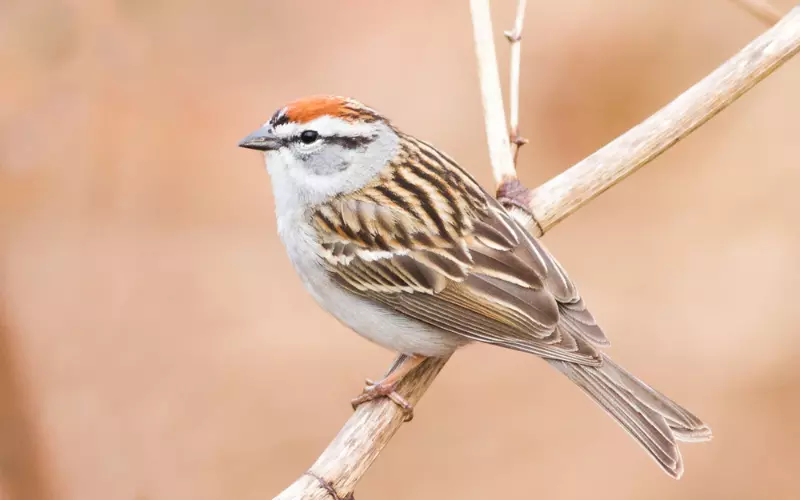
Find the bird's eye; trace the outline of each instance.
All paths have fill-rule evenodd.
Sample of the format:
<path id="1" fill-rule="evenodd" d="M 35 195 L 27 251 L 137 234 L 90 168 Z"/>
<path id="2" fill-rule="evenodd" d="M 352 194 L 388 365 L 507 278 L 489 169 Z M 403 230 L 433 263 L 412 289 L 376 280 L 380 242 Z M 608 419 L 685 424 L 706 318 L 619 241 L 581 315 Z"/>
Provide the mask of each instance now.
<path id="1" fill-rule="evenodd" d="M 300 135 L 300 140 L 305 144 L 310 144 L 316 141 L 319 137 L 318 132 L 313 130 L 304 130 Z"/>

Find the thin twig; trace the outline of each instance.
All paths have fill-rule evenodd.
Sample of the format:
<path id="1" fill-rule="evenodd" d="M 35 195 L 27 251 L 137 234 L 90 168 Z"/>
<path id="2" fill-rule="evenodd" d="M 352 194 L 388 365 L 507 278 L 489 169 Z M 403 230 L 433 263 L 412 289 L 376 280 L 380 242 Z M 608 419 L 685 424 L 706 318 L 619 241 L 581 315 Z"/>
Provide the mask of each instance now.
<path id="1" fill-rule="evenodd" d="M 527 209 L 536 223 L 528 226 L 533 231 L 538 224 L 541 234 L 556 224 L 595 197 L 659 155 L 729 105 L 800 50 L 800 7 L 796 7 L 775 26 L 757 38 L 716 70 L 646 120 L 569 169 L 531 192 L 521 188 L 518 181 L 505 182 L 498 191 L 498 197 L 505 204 Z"/>
<path id="2" fill-rule="evenodd" d="M 763 0 L 728 0 L 736 4 L 769 26 L 776 24 L 782 17 L 781 12 L 767 1 Z"/>
<path id="3" fill-rule="evenodd" d="M 509 142 L 507 124 L 503 104 L 500 79 L 495 49 L 490 9 L 488 0 L 470 0 L 470 6 L 472 17 L 475 48 L 478 62 L 478 69 L 490 160 L 496 183 L 499 185 L 505 181 L 517 178 Z"/>
<path id="4" fill-rule="evenodd" d="M 724 108 L 791 57 L 800 47 L 800 7 L 793 10 L 774 27 L 755 40 L 714 72 L 653 116 L 582 162 L 528 194 L 530 198 L 522 207 L 536 213 L 543 233 L 595 197 L 667 149 Z M 349 498 L 363 475 L 402 424 L 405 416 L 403 410 L 391 401 L 383 399 L 361 405 L 309 470 L 314 475 L 303 474 L 296 482 L 275 498 L 279 500 L 331 500 L 330 488 L 341 498 Z M 397 390 L 412 404 L 416 404 L 446 363 L 448 359 L 429 359 L 403 379 Z M 478 59 L 496 56 L 479 45 L 488 36 L 479 25 L 486 20 L 488 9 L 487 1 L 472 0 Z M 495 151 L 505 150 L 508 156 L 506 164 L 499 153 L 491 158 L 506 168 L 511 165 L 507 134 L 490 134 Z M 495 66 L 483 60 L 481 68 L 493 67 L 495 72 L 482 71 L 480 76 L 500 85 Z M 486 123 L 494 122 L 493 129 L 497 128 L 497 109 L 487 109 Z M 498 99 L 484 97 L 484 104 L 497 108 Z M 499 115 L 502 120 L 502 100 Z M 520 192 L 528 192 L 518 185 Z M 499 88 L 492 96 L 499 95 Z"/>
<path id="5" fill-rule="evenodd" d="M 510 44 L 509 122 L 510 136 L 514 164 L 516 167 L 520 148 L 529 141 L 519 134 L 520 71 L 521 63 L 521 42 L 523 26 L 526 4 L 526 0 L 519 0 L 517 10 L 515 22 L 513 30 L 507 31 L 504 33 Z"/>

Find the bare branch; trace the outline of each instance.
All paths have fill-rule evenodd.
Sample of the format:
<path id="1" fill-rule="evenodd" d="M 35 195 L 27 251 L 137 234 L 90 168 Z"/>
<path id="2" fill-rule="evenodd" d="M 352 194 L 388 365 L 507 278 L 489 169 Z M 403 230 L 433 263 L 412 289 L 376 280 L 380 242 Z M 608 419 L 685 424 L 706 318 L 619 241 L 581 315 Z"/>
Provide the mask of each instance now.
<path id="1" fill-rule="evenodd" d="M 592 199 L 659 155 L 725 108 L 800 50 L 800 7 L 796 7 L 775 26 L 760 36 L 720 67 L 649 118 L 566 171 L 530 192 L 521 188 L 518 181 L 505 182 L 498 190 L 498 198 L 506 204 L 527 209 L 533 216 L 540 233 L 546 231 Z"/>
<path id="2" fill-rule="evenodd" d="M 519 119 L 521 48 L 521 43 L 523 24 L 526 5 L 526 0 L 519 0 L 515 22 L 513 30 L 504 33 L 510 44 L 510 64 L 509 107 L 509 117 L 510 139 L 512 149 L 514 164 L 517 165 L 519 150 L 528 141 L 519 135 Z"/>
<path id="3" fill-rule="evenodd" d="M 543 233 L 613 185 L 663 152 L 723 109 L 786 61 L 800 49 L 800 6 L 794 9 L 774 27 L 755 40 L 715 71 L 653 116 L 575 166 L 530 193 L 515 178 L 505 126 L 490 24 L 488 20 L 488 0 L 471 0 L 477 52 L 481 67 L 481 75 L 487 124 L 495 176 L 505 180 L 499 194 L 506 202 L 534 212 Z M 405 420 L 403 410 L 390 400 L 377 400 L 360 406 L 306 474 L 275 498 L 279 500 L 349 500 L 359 480 Z M 448 359 L 429 359 L 403 379 L 397 390 L 411 403 L 416 405 Z M 496 88 L 489 92 L 484 78 Z M 493 48 L 489 52 L 484 43 Z"/>
<path id="4" fill-rule="evenodd" d="M 776 24 L 780 20 L 782 16 L 781 12 L 767 1 L 763 0 L 728 0 L 735 4 L 736 4 L 769 26 Z"/>
<path id="5" fill-rule="evenodd" d="M 507 180 L 517 179 L 516 172 L 511 152 L 503 103 L 500 79 L 495 51 L 494 40 L 489 4 L 489 0 L 470 0 L 470 6 L 473 23 L 474 40 L 477 59 L 487 138 L 491 164 L 495 180 L 498 185 Z"/>
<path id="6" fill-rule="evenodd" d="M 381 399 L 360 405 L 334 439 L 309 470 L 294 483 L 274 499 L 277 500 L 321 500 L 325 499 L 344 500 L 351 498 L 356 485 L 363 475 L 404 422 L 405 414 L 399 406 L 387 399 Z M 402 380 L 397 387 L 398 393 L 407 395 L 405 399 L 412 405 L 416 405 L 448 359 L 437 359 L 429 358 Z M 331 495 L 330 491 L 336 492 L 338 499 Z"/>

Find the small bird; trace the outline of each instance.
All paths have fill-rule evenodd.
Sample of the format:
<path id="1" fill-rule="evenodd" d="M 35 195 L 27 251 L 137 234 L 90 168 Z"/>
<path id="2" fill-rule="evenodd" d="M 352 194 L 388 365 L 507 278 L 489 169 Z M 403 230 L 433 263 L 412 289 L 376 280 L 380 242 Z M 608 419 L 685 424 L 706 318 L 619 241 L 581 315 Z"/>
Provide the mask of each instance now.
<path id="1" fill-rule="evenodd" d="M 571 379 L 637 440 L 669 475 L 679 479 L 684 469 L 677 441 L 707 441 L 712 431 L 699 418 L 618 366 L 601 349 L 610 343 L 591 315 L 576 288 L 556 259 L 452 158 L 430 144 L 405 133 L 378 112 L 354 100 L 333 95 L 301 98 L 279 109 L 268 122 L 240 142 L 241 147 L 263 151 L 274 192 L 278 231 L 291 261 L 306 289 L 326 311 L 367 339 L 404 355 L 400 364 L 380 382 L 369 382 L 361 395 L 353 400 L 354 406 L 379 397 L 388 397 L 410 413 L 410 405 L 394 390 L 399 380 L 427 358 L 447 356 L 463 345 L 476 341 L 537 355 Z"/>

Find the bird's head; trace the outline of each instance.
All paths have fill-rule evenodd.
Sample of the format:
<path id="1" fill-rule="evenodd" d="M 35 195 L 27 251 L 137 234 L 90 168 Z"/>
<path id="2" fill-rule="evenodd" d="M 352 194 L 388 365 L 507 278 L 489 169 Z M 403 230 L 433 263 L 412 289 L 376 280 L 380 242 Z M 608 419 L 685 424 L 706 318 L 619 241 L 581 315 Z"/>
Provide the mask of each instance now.
<path id="1" fill-rule="evenodd" d="M 312 205 L 324 202 L 335 196 L 355 191 L 363 187 L 388 165 L 398 152 L 400 139 L 396 131 L 385 118 L 372 109 L 352 99 L 332 96 L 317 96 L 299 99 L 281 108 L 261 127 L 242 140 L 238 146 L 264 152 L 268 170 L 271 175 L 276 196 L 294 196 L 303 204 Z"/>

